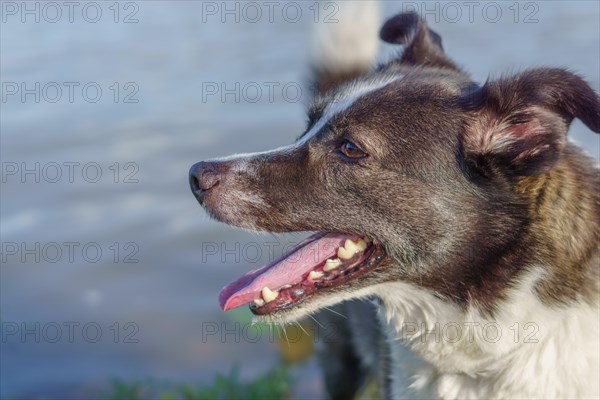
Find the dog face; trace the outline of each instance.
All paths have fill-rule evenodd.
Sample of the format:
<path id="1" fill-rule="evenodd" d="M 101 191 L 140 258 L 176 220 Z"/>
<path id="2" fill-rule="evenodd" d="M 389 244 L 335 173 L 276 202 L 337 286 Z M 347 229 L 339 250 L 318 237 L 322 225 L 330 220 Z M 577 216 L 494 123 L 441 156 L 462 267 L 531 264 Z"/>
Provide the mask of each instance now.
<path id="1" fill-rule="evenodd" d="M 562 70 L 538 69 L 478 87 L 443 54 L 440 39 L 415 14 L 402 14 L 387 22 L 380 33 L 385 41 L 407 45 L 402 57 L 317 99 L 310 111 L 308 129 L 292 145 L 262 153 L 240 155 L 195 165 L 189 174 L 193 193 L 211 216 L 230 225 L 272 232 L 311 231 L 320 232 L 281 259 L 225 288 L 220 299 L 225 309 L 251 302 L 255 314 L 296 317 L 320 307 L 361 295 L 374 294 L 376 285 L 391 281 L 412 282 L 445 298 L 463 303 L 474 300 L 490 307 L 532 257 L 519 251 L 530 226 L 536 200 L 529 189 L 558 165 L 565 148 L 568 124 L 577 116 L 596 132 L 600 129 L 600 107 L 597 95 L 577 76 Z"/>

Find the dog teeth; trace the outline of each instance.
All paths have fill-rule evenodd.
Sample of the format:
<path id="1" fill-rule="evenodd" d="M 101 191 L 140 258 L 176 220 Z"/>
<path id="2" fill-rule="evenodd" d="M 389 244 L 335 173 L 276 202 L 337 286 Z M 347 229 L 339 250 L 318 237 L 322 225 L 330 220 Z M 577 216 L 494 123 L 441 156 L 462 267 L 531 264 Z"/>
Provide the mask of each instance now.
<path id="1" fill-rule="evenodd" d="M 278 297 L 279 293 L 278 291 L 273 291 L 266 286 L 261 290 L 262 297 L 266 303 L 268 303 L 274 300 Z"/>
<path id="2" fill-rule="evenodd" d="M 351 259 L 354 254 L 354 252 L 350 251 L 343 247 L 340 247 L 338 250 L 337 254 L 338 258 L 346 260 L 347 259 Z"/>
<path id="3" fill-rule="evenodd" d="M 308 280 L 310 281 L 314 281 L 318 280 L 324 276 L 324 273 L 321 271 L 311 271 L 308 275 Z"/>
<path id="4" fill-rule="evenodd" d="M 327 272 L 331 271 L 339 267 L 342 263 L 340 259 L 328 259 L 325 264 L 323 268 L 324 271 Z M 338 250 L 338 254 L 339 256 L 339 252 Z"/>
<path id="5" fill-rule="evenodd" d="M 367 247 L 367 243 L 364 239 L 360 239 L 356 242 L 356 246 L 361 252 L 364 251 Z"/>
<path id="6" fill-rule="evenodd" d="M 266 302 L 262 299 L 256 299 L 253 301 L 256 306 L 260 307 L 264 305 L 265 303 Z"/>
<path id="7" fill-rule="evenodd" d="M 346 239 L 344 247 L 340 247 L 337 254 L 340 259 L 349 259 L 353 257 L 357 253 L 363 251 L 367 248 L 367 243 L 363 239 L 359 239 L 356 243 L 349 239 Z"/>

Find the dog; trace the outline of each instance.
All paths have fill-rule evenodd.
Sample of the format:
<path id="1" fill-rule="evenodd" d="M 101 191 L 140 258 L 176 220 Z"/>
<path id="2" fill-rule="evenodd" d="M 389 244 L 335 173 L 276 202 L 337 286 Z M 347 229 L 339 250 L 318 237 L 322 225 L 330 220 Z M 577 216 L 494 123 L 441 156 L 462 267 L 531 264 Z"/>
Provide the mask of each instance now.
<path id="1" fill-rule="evenodd" d="M 381 398 L 489 399 L 494 398 L 600 398 L 600 171 L 596 163 L 566 139 L 570 123 L 577 117 L 593 132 L 600 133 L 600 97 L 582 78 L 565 69 L 537 68 L 478 84 L 444 53 L 441 38 L 415 13 L 402 13 L 388 20 L 378 34 L 383 41 L 404 46 L 402 54 L 371 70 L 372 44 L 330 49 L 329 59 L 315 67 L 315 83 L 320 91 L 308 114 L 308 127 L 294 143 L 274 150 L 199 162 L 190 169 L 189 179 L 193 194 L 211 217 L 228 224 L 258 232 L 317 232 L 281 258 L 225 287 L 219 298 L 224 310 L 248 304 L 257 319 L 274 322 L 294 321 L 335 306 L 336 339 L 323 352 L 327 388 L 332 398 L 353 398 L 370 369 L 379 376 Z M 355 56 L 341 54 L 337 65 L 334 52 L 357 51 Z M 376 37 L 368 28 L 363 36 Z"/>

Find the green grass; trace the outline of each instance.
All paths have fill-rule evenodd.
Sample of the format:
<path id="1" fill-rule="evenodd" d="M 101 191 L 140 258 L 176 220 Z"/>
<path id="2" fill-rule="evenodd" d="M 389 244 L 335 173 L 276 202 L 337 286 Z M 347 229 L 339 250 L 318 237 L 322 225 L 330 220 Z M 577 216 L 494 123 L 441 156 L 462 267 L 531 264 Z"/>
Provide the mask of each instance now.
<path id="1" fill-rule="evenodd" d="M 112 391 L 108 397 L 112 400 L 140 400 L 145 399 L 180 400 L 215 400 L 219 399 L 236 400 L 265 400 L 270 399 L 277 400 L 290 398 L 291 379 L 287 367 L 280 365 L 268 371 L 251 382 L 241 382 L 237 369 L 233 369 L 229 375 L 217 375 L 210 386 L 199 386 L 185 385 L 167 389 L 158 388 L 152 381 L 126 382 L 116 379 L 112 381 Z"/>
<path id="2" fill-rule="evenodd" d="M 313 338 L 308 335 L 303 335 L 301 340 L 296 340 L 290 344 L 283 340 L 289 335 L 282 332 L 275 332 L 275 339 L 281 358 L 279 364 L 249 383 L 241 381 L 237 368 L 233 368 L 229 374 L 225 375 L 220 374 L 216 375 L 211 384 L 206 386 L 190 385 L 175 386 L 171 384 L 160 384 L 151 379 L 133 382 L 116 379 L 111 381 L 111 391 L 108 398 L 112 400 L 222 400 L 291 400 L 291 379 L 288 365 L 302 363 L 313 351 L 312 343 Z M 242 324 L 251 323 L 251 314 L 246 310 L 233 310 L 227 314 L 231 321 Z M 282 328 L 262 323 L 257 323 L 257 329 L 262 329 L 263 336 L 272 335 L 273 329 L 278 330 Z M 293 329 L 299 329 L 295 325 Z M 298 332 L 294 332 L 296 338 Z M 307 325 L 305 329 L 310 330 Z"/>

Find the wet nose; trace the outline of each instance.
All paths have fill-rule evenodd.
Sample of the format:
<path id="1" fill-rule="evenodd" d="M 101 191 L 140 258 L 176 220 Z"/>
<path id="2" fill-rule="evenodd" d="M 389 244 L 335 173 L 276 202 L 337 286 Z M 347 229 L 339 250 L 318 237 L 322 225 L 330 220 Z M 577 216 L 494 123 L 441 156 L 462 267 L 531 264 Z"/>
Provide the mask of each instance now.
<path id="1" fill-rule="evenodd" d="M 199 199 L 208 191 L 219 183 L 220 179 L 220 174 L 215 164 L 208 162 L 199 162 L 190 167 L 189 180 L 191 189 L 195 196 Z"/>

